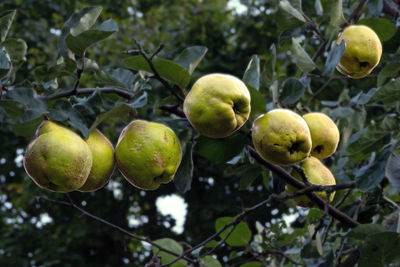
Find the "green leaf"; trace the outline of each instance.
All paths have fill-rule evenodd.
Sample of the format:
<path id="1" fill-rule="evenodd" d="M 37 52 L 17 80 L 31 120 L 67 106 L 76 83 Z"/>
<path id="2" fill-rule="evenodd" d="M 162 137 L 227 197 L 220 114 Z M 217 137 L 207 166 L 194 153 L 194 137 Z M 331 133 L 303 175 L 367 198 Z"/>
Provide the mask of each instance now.
<path id="1" fill-rule="evenodd" d="M 66 43 L 66 39 L 69 34 L 76 36 L 85 31 L 89 30 L 93 26 L 96 21 L 102 10 L 102 7 L 96 7 L 90 6 L 92 7 L 87 7 L 80 10 L 74 13 L 65 23 L 62 29 L 62 32 L 59 41 L 59 47 L 61 55 L 65 58 L 69 57 L 68 51 L 69 51 Z"/>
<path id="2" fill-rule="evenodd" d="M 37 128 L 43 120 L 43 118 L 44 117 L 40 116 L 36 118 L 28 121 L 22 122 L 17 123 L 12 126 L 12 129 L 15 135 L 18 136 L 22 136 L 26 138 L 28 140 L 32 140 L 35 134 Z"/>
<path id="3" fill-rule="evenodd" d="M 23 105 L 25 111 L 21 121 L 22 122 L 30 121 L 31 120 L 46 113 L 47 113 L 47 108 L 46 104 L 35 96 L 35 92 L 30 88 L 20 87 L 22 88 L 15 88 L 9 91 L 8 92 L 5 98 L 15 101 Z"/>
<path id="4" fill-rule="evenodd" d="M 245 165 L 245 169 L 240 171 L 237 173 L 240 177 L 239 190 L 247 190 L 249 186 L 253 183 L 256 178 L 261 175 L 261 169 L 258 167 L 260 166 L 252 165 Z"/>
<path id="5" fill-rule="evenodd" d="M 261 82 L 262 86 L 267 87 L 271 86 L 274 80 L 275 74 L 274 76 L 275 71 L 276 59 L 276 49 L 275 44 L 272 44 L 269 49 L 270 59 L 264 64 L 263 69 L 261 76 Z"/>
<path id="6" fill-rule="evenodd" d="M 305 90 L 305 89 L 304 85 L 297 79 L 292 77 L 284 81 L 283 85 L 283 89 L 281 94 L 280 97 L 282 98 L 281 103 L 284 104 L 293 104 L 299 100 L 304 94 Z"/>
<path id="7" fill-rule="evenodd" d="M 163 248 L 168 250 L 174 252 L 179 255 L 182 254 L 183 250 L 182 246 L 179 243 L 172 239 L 168 238 L 164 238 L 162 239 L 158 239 L 153 242 L 159 245 Z M 154 254 L 160 255 L 162 264 L 164 264 L 168 263 L 172 261 L 177 257 L 175 256 L 170 254 L 159 250 L 158 248 L 153 246 L 152 249 Z M 184 260 L 179 260 L 179 261 L 171 265 L 171 267 L 185 267 L 186 265 L 186 261 Z"/>
<path id="8" fill-rule="evenodd" d="M 323 73 L 324 76 L 332 76 L 337 65 L 340 61 L 343 54 L 345 50 L 345 43 L 343 39 L 339 45 L 336 44 L 336 42 L 332 42 L 331 49 L 328 54 L 328 56 L 325 65 L 325 69 Z"/>
<path id="9" fill-rule="evenodd" d="M 369 236 L 366 241 L 362 249 L 360 257 L 359 266 L 367 267 L 384 266 L 391 263 L 400 263 L 400 234 L 393 232 L 381 232 Z"/>
<path id="10" fill-rule="evenodd" d="M 43 82 L 47 82 L 59 77 L 68 76 L 72 75 L 75 70 L 77 66 L 75 61 L 68 58 L 63 61 L 63 62 L 49 68 L 46 66 L 42 65 L 35 68 L 34 73 L 36 79 Z"/>
<path id="11" fill-rule="evenodd" d="M 96 116 L 96 118 L 92 125 L 90 127 L 90 131 L 96 128 L 98 125 L 104 121 L 111 120 L 109 119 L 117 118 L 121 120 L 130 113 L 134 111 L 134 108 L 133 108 L 128 105 L 124 103 L 122 103 L 117 105 L 112 109 L 106 112 L 100 114 Z"/>
<path id="12" fill-rule="evenodd" d="M 250 262 L 248 262 L 240 265 L 239 267 L 260 267 L 262 266 L 260 262 L 254 261 Z"/>
<path id="13" fill-rule="evenodd" d="M 7 114 L 10 118 L 14 119 L 18 117 L 22 117 L 24 114 L 24 110 L 25 112 L 24 106 L 20 103 L 16 101 L 5 99 L 1 100 L 0 101 L 0 106 Z"/>
<path id="14" fill-rule="evenodd" d="M 389 158 L 394 148 L 395 144 L 391 144 L 385 149 L 376 161 L 372 161 L 367 165 L 365 165 L 359 169 L 355 172 L 355 176 L 357 188 L 358 188 L 364 191 L 370 191 L 374 189 L 381 182 L 385 175 L 385 168 L 387 164 Z"/>
<path id="15" fill-rule="evenodd" d="M 386 231 L 384 227 L 382 225 L 374 224 L 362 224 L 352 229 L 347 235 L 348 237 L 357 239 L 364 240 L 369 236 L 377 233 L 384 232 Z"/>
<path id="16" fill-rule="evenodd" d="M 130 71 L 126 69 L 118 68 L 113 69 L 104 71 L 103 70 L 99 71 L 96 71 L 94 75 L 94 79 L 96 83 L 96 85 L 116 87 L 116 88 L 128 90 L 132 89 L 134 83 L 137 76 L 135 75 Z"/>
<path id="17" fill-rule="evenodd" d="M 281 8 L 292 16 L 298 20 L 302 22 L 306 22 L 306 20 L 300 11 L 293 7 L 289 1 L 285 0 L 281 0 L 279 3 L 279 7 Z"/>
<path id="18" fill-rule="evenodd" d="M 236 225 L 235 229 L 234 229 L 226 240 L 225 242 L 229 245 L 234 247 L 243 246 L 244 246 L 250 242 L 252 234 L 248 226 L 245 222 L 241 221 L 240 223 Z M 215 223 L 215 228 L 217 232 L 227 224 L 233 221 L 235 219 L 232 217 L 222 217 L 217 219 Z M 222 240 L 230 231 L 231 227 L 229 227 L 219 235 Z"/>
<path id="19" fill-rule="evenodd" d="M 221 139 L 214 139 L 203 136 L 200 136 L 195 147 L 195 151 L 202 156 L 216 163 L 224 163 L 228 161 L 241 152 L 245 146 L 246 138 L 243 134 L 236 133 L 228 137 Z"/>
<path id="20" fill-rule="evenodd" d="M 11 77 L 12 83 L 15 78 L 15 74 L 17 71 L 22 65 L 26 60 L 27 46 L 26 42 L 24 40 L 20 39 L 19 39 L 10 38 L 0 44 L 0 46 L 4 47 L 9 55 L 11 60 L 12 66 L 10 75 Z"/>
<path id="21" fill-rule="evenodd" d="M 292 38 L 292 52 L 294 57 L 296 61 L 297 66 L 304 72 L 309 72 L 316 68 L 316 66 L 312 59 L 310 57 L 300 44 L 300 40 L 296 38 Z"/>
<path id="22" fill-rule="evenodd" d="M 250 103 L 251 109 L 250 117 L 253 118 L 257 117 L 257 116 L 266 112 L 266 104 L 263 95 L 257 90 L 251 86 L 246 84 L 247 87 L 250 93 L 251 101 Z"/>
<path id="23" fill-rule="evenodd" d="M 364 18 L 360 20 L 359 20 L 357 24 L 360 25 L 365 25 L 373 29 L 378 36 L 382 43 L 383 42 L 390 40 L 395 34 L 397 29 L 395 25 L 388 20 L 383 18 Z"/>
<path id="24" fill-rule="evenodd" d="M 188 70 L 190 75 L 191 75 L 197 66 L 203 58 L 207 52 L 208 51 L 207 47 L 203 46 L 192 46 L 187 48 L 173 60 L 175 62 L 183 67 Z"/>
<path id="25" fill-rule="evenodd" d="M 258 91 L 259 90 L 260 78 L 260 61 L 258 56 L 257 55 L 253 55 L 247 67 L 243 76 L 243 82 L 249 85 Z"/>
<path id="26" fill-rule="evenodd" d="M 161 77 L 169 81 L 174 83 L 183 89 L 189 84 L 190 80 L 190 75 L 189 71 L 184 68 L 176 63 L 172 61 L 156 57 L 154 57 L 152 61 L 153 65 L 154 65 L 155 69 Z M 124 64 L 129 68 L 136 70 L 140 70 L 148 72 L 153 73 L 148 63 L 143 56 L 139 55 L 137 56 L 131 57 L 124 59 Z"/>
<path id="27" fill-rule="evenodd" d="M 377 86 L 379 87 L 383 85 L 388 79 L 395 76 L 400 70 L 400 63 L 394 62 L 393 62 L 385 65 L 381 71 L 379 72 L 377 80 Z"/>
<path id="28" fill-rule="evenodd" d="M 330 24 L 336 27 L 339 27 L 345 20 L 343 13 L 343 5 L 342 0 L 336 0 L 332 2 L 331 11 Z"/>
<path id="29" fill-rule="evenodd" d="M 2 50 L 1 52 L 0 50 L 0 79 L 1 79 L 9 74 L 11 67 L 11 60 L 6 50 Z"/>
<path id="30" fill-rule="evenodd" d="M 78 55 L 82 55 L 87 48 L 96 43 L 105 39 L 119 30 L 117 24 L 114 20 L 110 19 L 101 24 L 97 29 L 91 29 L 83 32 L 76 36 L 70 34 L 66 37 L 65 41 L 67 46 L 73 53 Z"/>
<path id="31" fill-rule="evenodd" d="M 206 267 L 222 267 L 221 263 L 218 260 L 211 256 L 203 256 L 205 257 L 201 257 L 200 260 L 201 264 L 202 264 Z"/>
<path id="32" fill-rule="evenodd" d="M 194 144 L 190 141 L 188 141 L 185 147 L 184 153 L 183 156 L 182 161 L 175 175 L 174 182 L 175 185 L 178 190 L 183 194 L 190 190 L 193 176 L 193 171 L 194 167 L 193 160 L 193 150 Z M 190 134 L 187 135 L 190 137 Z"/>
<path id="33" fill-rule="evenodd" d="M 400 78 L 391 81 L 386 84 L 380 88 L 379 89 L 374 95 L 371 100 L 371 102 L 376 102 L 380 101 L 384 103 L 386 105 L 393 105 L 397 103 L 400 99 Z"/>
<path id="34" fill-rule="evenodd" d="M 16 13 L 16 10 L 11 10 L 3 12 L 0 15 L 0 42 L 2 42 L 5 40 L 8 33 L 10 29 Z"/>
<path id="35" fill-rule="evenodd" d="M 388 179 L 392 186 L 397 189 L 400 190 L 400 155 L 395 154 L 391 154 L 389 158 L 388 163 L 386 166 L 385 175 Z"/>

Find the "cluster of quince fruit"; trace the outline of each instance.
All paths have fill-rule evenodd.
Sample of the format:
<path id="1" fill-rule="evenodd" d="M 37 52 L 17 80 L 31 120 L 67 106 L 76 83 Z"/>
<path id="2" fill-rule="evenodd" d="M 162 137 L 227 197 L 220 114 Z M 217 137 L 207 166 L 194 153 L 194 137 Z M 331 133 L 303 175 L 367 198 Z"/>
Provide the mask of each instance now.
<path id="1" fill-rule="evenodd" d="M 166 183 L 173 179 L 181 160 L 182 155 L 179 140 L 173 131 L 163 124 L 141 120 L 135 120 L 125 127 L 121 133 L 114 153 L 113 145 L 109 141 L 98 129 L 91 131 L 88 139 L 84 140 L 77 134 L 71 130 L 46 119 L 37 129 L 34 140 L 27 147 L 24 159 L 24 168 L 33 181 L 42 188 L 57 192 L 68 192 L 76 190 L 83 192 L 95 191 L 103 187 L 109 180 L 115 168 L 115 162 L 123 175 L 130 183 L 141 189 L 153 190 L 159 187 L 160 183 Z"/>
<path id="2" fill-rule="evenodd" d="M 147 190 L 157 189 L 161 183 L 168 183 L 173 179 L 182 159 L 182 153 L 179 140 L 173 131 L 163 124 L 141 120 L 135 120 L 125 127 L 121 133 L 115 150 L 107 138 L 97 129 L 92 131 L 88 139 L 84 140 L 73 131 L 46 119 L 38 128 L 34 139 L 27 147 L 24 159 L 25 170 L 38 186 L 55 192 L 84 191 L 94 191 L 104 186 L 110 178 L 116 165 L 127 180 L 136 187 Z M 300 162 L 310 183 L 326 185 L 336 184 L 331 172 L 319 160 L 330 156 L 335 152 L 339 141 L 339 132 L 334 122 L 327 116 L 321 113 L 310 113 L 301 117 L 288 109 L 276 109 L 258 117 L 254 122 L 252 129 L 252 138 L 254 146 L 263 159 L 274 164 L 289 165 Z M 250 94 L 246 86 L 240 79 L 228 74 L 213 73 L 202 77 L 195 82 L 191 90 L 184 100 L 183 109 L 188 120 L 199 133 L 212 138 L 225 138 L 241 128 L 250 116 Z M 337 41 L 345 40 L 346 48 L 337 69 L 342 73 L 354 78 L 360 78 L 368 75 L 379 62 L 383 50 L 378 37 L 373 30 L 365 26 L 349 26 L 342 32 Z M 304 198 L 296 198 L 298 205 L 307 206 L 312 205 Z M 294 177 L 300 178 L 300 174 L 293 172 Z M 326 196 L 324 192 L 317 192 L 322 197 Z M 295 189 L 288 187 L 289 192 Z"/>

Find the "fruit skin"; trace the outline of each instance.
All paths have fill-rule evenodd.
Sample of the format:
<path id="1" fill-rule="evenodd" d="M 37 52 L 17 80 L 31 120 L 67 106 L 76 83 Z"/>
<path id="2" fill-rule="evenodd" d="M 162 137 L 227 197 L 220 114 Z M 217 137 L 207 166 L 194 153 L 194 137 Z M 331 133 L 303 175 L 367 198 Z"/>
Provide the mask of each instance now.
<path id="1" fill-rule="evenodd" d="M 341 40 L 345 40 L 345 50 L 339 63 L 336 67 L 337 70 L 343 74 L 355 79 L 362 78 L 371 73 L 374 68 L 378 65 L 382 54 L 382 45 L 378 36 L 371 28 L 363 25 L 352 25 L 345 28 L 338 38 L 336 44 L 340 44 Z"/>
<path id="2" fill-rule="evenodd" d="M 85 192 L 90 192 L 95 191 L 103 187 L 109 180 L 115 168 L 114 149 L 113 145 L 110 142 L 98 129 L 94 129 L 90 134 L 88 139 L 86 141 L 92 153 L 93 161 L 92 167 L 89 175 L 84 185 L 78 189 L 78 191 Z"/>
<path id="3" fill-rule="evenodd" d="M 250 94 L 245 84 L 240 80 L 232 75 L 215 73 L 204 76 L 197 80 L 189 93 L 186 97 L 184 103 L 184 113 L 193 127 L 201 134 L 213 138 L 222 138 L 230 135 L 234 132 L 242 127 L 249 117 L 251 108 L 250 105 Z"/>
<path id="4" fill-rule="evenodd" d="M 24 166 L 25 170 L 30 177 L 39 187 L 56 192 L 69 192 L 80 188 L 85 182 L 88 176 L 92 166 L 92 154 L 89 147 L 81 137 L 72 131 L 51 121 L 45 120 L 38 128 L 34 139 L 27 147 L 24 158 Z"/>
<path id="5" fill-rule="evenodd" d="M 340 138 L 340 134 L 338 129 L 336 125 L 328 116 L 323 113 L 314 112 L 303 115 L 303 118 L 306 122 L 310 130 L 312 142 L 312 146 L 311 155 L 319 159 L 326 158 L 330 156 L 336 151 Z"/>
<path id="6" fill-rule="evenodd" d="M 299 165 L 303 168 L 309 182 L 313 184 L 320 185 L 335 185 L 336 183 L 335 179 L 333 175 L 327 167 L 318 159 L 312 156 L 311 156 L 306 159 Z M 301 196 L 294 198 L 296 205 L 307 208 L 311 208 L 314 207 L 314 203 L 306 196 Z M 290 185 L 288 185 L 286 190 L 289 195 L 297 191 L 297 189 Z M 325 191 L 314 192 L 325 201 L 327 196 Z M 293 171 L 292 174 L 295 178 L 302 181 L 301 175 L 297 171 Z M 330 193 L 330 203 L 334 198 L 335 192 Z"/>
<path id="7" fill-rule="evenodd" d="M 290 165 L 303 160 L 304 159 L 309 156 L 312 144 L 311 141 L 311 135 L 308 126 L 302 117 L 290 110 L 286 109 L 274 109 L 265 114 L 260 116 L 254 121 L 252 129 L 252 140 L 255 148 L 264 160 L 274 164 L 283 165 Z"/>
<path id="8" fill-rule="evenodd" d="M 154 190 L 158 188 L 161 183 L 167 183 L 172 180 L 180 164 L 182 157 L 181 147 L 178 139 L 174 132 L 168 127 L 162 124 L 140 120 L 134 120 L 124 128 L 120 135 L 116 149 L 115 155 L 118 167 L 126 179 L 133 185 L 141 189 L 148 190 Z"/>

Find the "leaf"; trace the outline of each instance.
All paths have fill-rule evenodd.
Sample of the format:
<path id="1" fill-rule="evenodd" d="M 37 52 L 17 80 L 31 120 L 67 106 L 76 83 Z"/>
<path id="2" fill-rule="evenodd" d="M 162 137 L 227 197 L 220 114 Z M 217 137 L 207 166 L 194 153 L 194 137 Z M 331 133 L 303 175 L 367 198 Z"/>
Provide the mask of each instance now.
<path id="1" fill-rule="evenodd" d="M 360 20 L 359 20 L 357 24 L 360 25 L 365 25 L 369 27 L 373 30 L 375 31 L 382 43 L 389 40 L 395 35 L 396 31 L 397 30 L 395 25 L 388 20 L 383 18 L 364 18 Z"/>
<path id="2" fill-rule="evenodd" d="M 84 51 L 91 46 L 96 43 L 105 39 L 119 30 L 117 24 L 114 20 L 110 19 L 101 24 L 97 29 L 91 29 L 83 32 L 76 36 L 70 34 L 66 37 L 65 41 L 68 48 L 75 54 L 79 55 L 83 55 Z"/>
<path id="3" fill-rule="evenodd" d="M 40 116 L 36 118 L 28 121 L 22 122 L 17 123 L 12 126 L 12 129 L 15 135 L 18 136 L 22 136 L 26 138 L 28 140 L 32 140 L 35 134 L 37 128 L 43 120 L 43 118 L 44 117 Z"/>
<path id="4" fill-rule="evenodd" d="M 244 165 L 246 166 L 244 170 L 240 171 L 237 173 L 240 177 L 239 190 L 247 190 L 249 186 L 253 183 L 256 178 L 261 175 L 262 170 L 258 167 L 260 166 L 252 165 Z"/>
<path id="5" fill-rule="evenodd" d="M 34 73 L 36 79 L 43 82 L 47 82 L 60 77 L 72 75 L 75 70 L 77 65 L 75 61 L 68 58 L 63 61 L 63 62 L 49 68 L 46 68 L 48 67 L 43 65 L 35 68 Z"/>
<path id="6" fill-rule="evenodd" d="M 284 104 L 293 104 L 299 100 L 304 94 L 305 90 L 305 89 L 304 85 L 297 79 L 292 77 L 284 81 L 283 85 L 283 89 L 281 94 L 280 97 L 282 98 L 281 103 Z"/>
<path id="7" fill-rule="evenodd" d="M 368 103 L 373 96 L 378 90 L 378 88 L 371 88 L 366 94 L 362 92 L 361 92 L 355 96 L 351 99 L 350 106 L 355 105 L 364 105 Z"/>
<path id="8" fill-rule="evenodd" d="M 226 240 L 225 242 L 230 246 L 236 247 L 243 246 L 244 246 L 250 242 L 252 234 L 249 228 L 245 222 L 241 221 L 240 223 L 236 225 L 235 229 L 234 229 Z M 232 217 L 222 217 L 217 219 L 215 223 L 215 228 L 217 232 L 227 224 L 233 221 L 235 219 Z M 231 228 L 232 227 L 229 227 L 219 235 L 222 240 L 229 232 Z"/>
<path id="9" fill-rule="evenodd" d="M 315 0 L 314 6 L 315 8 L 315 10 L 318 16 L 322 16 L 323 14 L 323 8 L 322 4 L 320 0 Z"/>
<path id="10" fill-rule="evenodd" d="M 391 81 L 386 84 L 380 88 L 379 89 L 374 95 L 371 100 L 371 102 L 378 102 L 380 101 L 387 105 L 393 105 L 397 103 L 400 99 L 400 78 Z"/>
<path id="11" fill-rule="evenodd" d="M 382 225 L 374 224 L 361 224 L 351 230 L 347 235 L 348 237 L 357 239 L 364 240 L 371 235 L 382 232 L 385 232 L 386 230 Z"/>
<path id="12" fill-rule="evenodd" d="M 14 119 L 18 117 L 22 117 L 24 114 L 24 110 L 25 112 L 24 106 L 18 102 L 12 100 L 4 99 L 2 100 L 0 100 L 0 106 L 7 114 L 10 118 Z"/>
<path id="13" fill-rule="evenodd" d="M 165 238 L 161 239 L 158 239 L 153 242 L 159 245 L 163 248 L 168 250 L 174 252 L 179 255 L 182 254 L 183 250 L 182 246 L 177 242 L 174 240 L 170 238 Z M 153 246 L 152 249 L 153 253 L 158 255 L 162 258 L 161 259 L 162 264 L 166 264 L 172 261 L 177 257 L 175 256 L 170 254 L 159 250 L 158 248 Z M 185 267 L 186 265 L 186 261 L 184 260 L 179 260 L 179 261 L 171 265 L 171 267 Z"/>
<path id="14" fill-rule="evenodd" d="M 222 267 L 221 263 L 218 260 L 211 256 L 205 256 L 200 258 L 200 263 L 207 267 Z"/>
<path id="15" fill-rule="evenodd" d="M 10 57 L 12 65 L 11 72 L 10 74 L 12 82 L 15 78 L 15 74 L 17 71 L 22 65 L 26 60 L 27 46 L 26 42 L 24 40 L 20 39 L 9 38 L 2 43 L 1 42 L 1 46 L 5 48 L 7 52 Z"/>
<path id="16" fill-rule="evenodd" d="M 16 13 L 16 10 L 11 10 L 3 12 L 0 15 L 0 42 L 2 42 L 5 40 L 8 33 L 10 29 Z"/>
<path id="17" fill-rule="evenodd" d="M 69 34 L 76 36 L 85 31 L 89 30 L 93 26 L 96 21 L 102 10 L 102 7 L 98 7 L 90 6 L 92 7 L 87 7 L 80 10 L 74 13 L 65 23 L 62 29 L 62 32 L 59 41 L 59 47 L 61 55 L 65 58 L 69 58 L 68 51 L 69 51 L 66 43 L 66 39 Z"/>
<path id="18" fill-rule="evenodd" d="M 304 72 L 309 72 L 316 68 L 316 66 L 312 59 L 310 57 L 300 44 L 300 40 L 296 38 L 292 38 L 292 52 L 294 57 L 296 61 L 296 65 Z"/>
<path id="19" fill-rule="evenodd" d="M 102 122 L 113 118 L 117 118 L 121 119 L 123 118 L 130 113 L 134 111 L 134 109 L 128 105 L 124 103 L 116 105 L 113 109 L 112 109 L 106 112 L 100 114 L 96 116 L 96 118 L 92 125 L 90 127 L 89 131 L 91 131 L 97 127 Z"/>
<path id="20" fill-rule="evenodd" d="M 391 263 L 400 263 L 400 253 L 399 255 L 400 247 L 400 234 L 393 232 L 381 232 L 369 236 L 366 241 L 362 248 L 359 262 L 359 266 L 367 267 L 384 266 Z"/>
<path id="21" fill-rule="evenodd" d="M 193 176 L 193 171 L 194 167 L 193 160 L 193 149 L 194 145 L 190 140 L 186 145 L 181 164 L 180 165 L 178 169 L 176 175 L 175 173 L 174 183 L 177 189 L 183 194 L 190 190 Z"/>
<path id="22" fill-rule="evenodd" d="M 323 73 L 324 76 L 328 76 L 328 77 L 332 76 L 337 65 L 340 61 L 343 54 L 345 50 L 345 43 L 343 39 L 339 45 L 336 44 L 336 42 L 332 42 L 331 49 L 328 54 L 327 59 L 325 65 L 325 69 Z"/>
<path id="23" fill-rule="evenodd" d="M 74 109 L 69 101 L 65 100 L 57 100 L 49 111 L 49 117 L 53 120 L 63 122 L 63 121 L 67 121 L 69 125 L 78 129 L 81 133 L 85 139 L 89 137 L 89 133 L 90 133 L 88 128 L 85 124 L 83 119 L 81 116 L 81 114 Z"/>
<path id="24" fill-rule="evenodd" d="M 269 49 L 270 59 L 264 64 L 263 69 L 261 76 L 261 82 L 262 86 L 267 87 L 271 86 L 274 80 L 275 74 L 274 76 L 275 71 L 276 59 L 276 49 L 275 44 L 272 44 Z"/>
<path id="25" fill-rule="evenodd" d="M 388 179 L 392 186 L 397 189 L 400 190 L 400 155 L 395 154 L 391 154 L 389 158 L 387 166 L 386 165 L 385 175 Z"/>
<path id="26" fill-rule="evenodd" d="M 379 87 L 383 85 L 388 79 L 395 76 L 400 70 L 400 63 L 394 62 L 393 62 L 385 65 L 381 71 L 379 72 L 377 80 L 377 86 Z"/>
<path id="27" fill-rule="evenodd" d="M 260 267 L 262 266 L 260 262 L 254 261 L 250 261 L 252 262 L 248 262 L 240 265 L 239 267 Z"/>
<path id="28" fill-rule="evenodd" d="M 3 50 L 1 51 L 0 52 L 0 79 L 1 79 L 9 74 L 11 67 L 11 60 L 7 52 L 8 51 Z"/>
<path id="29" fill-rule="evenodd" d="M 383 151 L 377 160 L 372 162 L 369 164 L 362 167 L 355 172 L 356 186 L 360 189 L 364 191 L 369 191 L 375 188 L 381 182 L 385 175 L 385 168 L 387 164 L 389 157 L 392 152 L 394 148 L 394 144 L 391 144 Z"/>
<path id="30" fill-rule="evenodd" d="M 216 163 L 224 163 L 228 161 L 238 154 L 242 151 L 245 145 L 246 137 L 243 135 L 236 133 L 228 137 L 221 139 L 214 139 L 203 136 L 200 136 L 196 145 L 195 150 L 198 154 Z"/>
<path id="31" fill-rule="evenodd" d="M 190 75 L 189 71 L 184 68 L 176 63 L 172 61 L 156 57 L 154 57 L 152 62 L 156 70 L 161 77 L 169 81 L 174 83 L 183 89 L 189 84 L 190 80 Z M 143 56 L 139 55 L 137 56 L 131 57 L 124 59 L 124 64 L 129 68 L 136 70 L 141 70 L 146 72 L 153 73 L 148 63 Z"/>
<path id="32" fill-rule="evenodd" d="M 26 88 L 23 87 L 19 88 L 15 88 L 7 92 L 6 98 L 17 102 L 23 105 L 25 111 L 23 117 L 21 118 L 21 122 L 29 121 L 42 115 L 47 113 L 47 107 L 45 103 L 41 100 L 36 97 L 34 91 L 30 88 Z"/>
<path id="33" fill-rule="evenodd" d="M 250 103 L 251 109 L 250 116 L 251 118 L 255 118 L 257 116 L 266 112 L 266 104 L 263 95 L 258 91 L 251 86 L 246 84 L 247 87 L 249 91 L 251 99 Z"/>
<path id="34" fill-rule="evenodd" d="M 260 61 L 258 56 L 257 55 L 253 55 L 247 67 L 243 76 L 243 82 L 249 85 L 258 91 L 259 90 L 260 80 Z"/>
<path id="35" fill-rule="evenodd" d="M 192 46 L 187 48 L 180 54 L 174 59 L 174 62 L 180 65 L 189 71 L 190 76 L 203 58 L 207 52 L 208 48 L 204 46 Z"/>
<path id="36" fill-rule="evenodd" d="M 336 27 L 339 27 L 345 20 L 343 13 L 343 5 L 342 0 L 334 0 L 336 1 L 332 2 L 331 11 L 330 24 Z"/>
<path id="37" fill-rule="evenodd" d="M 279 3 L 279 7 L 281 8 L 288 13 L 298 20 L 302 22 L 306 22 L 306 20 L 300 11 L 295 8 L 291 5 L 289 1 L 285 0 L 281 0 Z"/>

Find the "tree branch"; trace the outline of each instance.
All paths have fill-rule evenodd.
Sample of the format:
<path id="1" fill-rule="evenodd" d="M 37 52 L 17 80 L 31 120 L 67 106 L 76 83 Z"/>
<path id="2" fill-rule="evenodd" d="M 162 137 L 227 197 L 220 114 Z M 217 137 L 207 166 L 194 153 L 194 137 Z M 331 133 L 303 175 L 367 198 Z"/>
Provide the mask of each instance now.
<path id="1" fill-rule="evenodd" d="M 359 4 L 350 15 L 346 21 L 340 25 L 340 28 L 343 28 L 351 23 L 351 19 L 352 21 L 353 19 L 355 24 L 357 22 L 359 13 L 362 9 L 365 4 L 366 4 L 367 0 L 361 0 L 359 3 Z"/>
<path id="2" fill-rule="evenodd" d="M 94 215 L 83 209 L 77 205 L 75 203 L 71 197 L 68 193 L 65 193 L 69 201 L 70 202 L 56 200 L 41 196 L 36 197 L 37 201 L 44 200 L 57 204 L 71 207 L 77 210 L 83 214 L 84 215 L 104 224 L 113 228 L 121 232 L 130 237 L 147 243 L 152 245 L 152 246 L 156 247 L 161 251 L 165 252 L 174 256 L 179 256 L 179 254 L 164 248 L 151 240 L 134 234 L 128 231 L 123 228 L 101 218 Z M 192 263 L 195 263 L 195 261 L 189 258 L 185 257 L 182 258 Z"/>
<path id="3" fill-rule="evenodd" d="M 258 162 L 266 167 L 276 174 L 287 183 L 293 186 L 298 189 L 306 189 L 306 187 L 303 183 L 292 176 L 280 167 L 269 163 L 262 159 L 261 157 L 253 147 L 248 146 L 250 153 Z M 328 211 L 330 215 L 349 227 L 353 228 L 359 225 L 359 223 L 344 213 L 329 205 L 328 207 Z M 325 201 L 318 196 L 312 192 L 306 192 L 306 196 L 312 200 L 322 211 L 325 207 Z M 350 187 L 345 187 L 348 188 Z"/>
<path id="4" fill-rule="evenodd" d="M 66 91 L 62 91 L 51 95 L 38 97 L 43 100 L 48 101 L 60 98 L 67 97 L 67 98 L 74 95 L 84 95 L 91 94 L 95 91 L 97 90 L 102 93 L 111 94 L 116 94 L 128 100 L 130 100 L 134 98 L 134 94 L 131 93 L 127 91 L 111 87 L 107 87 L 103 88 L 81 88 L 76 90 L 76 93 L 74 89 Z"/>

